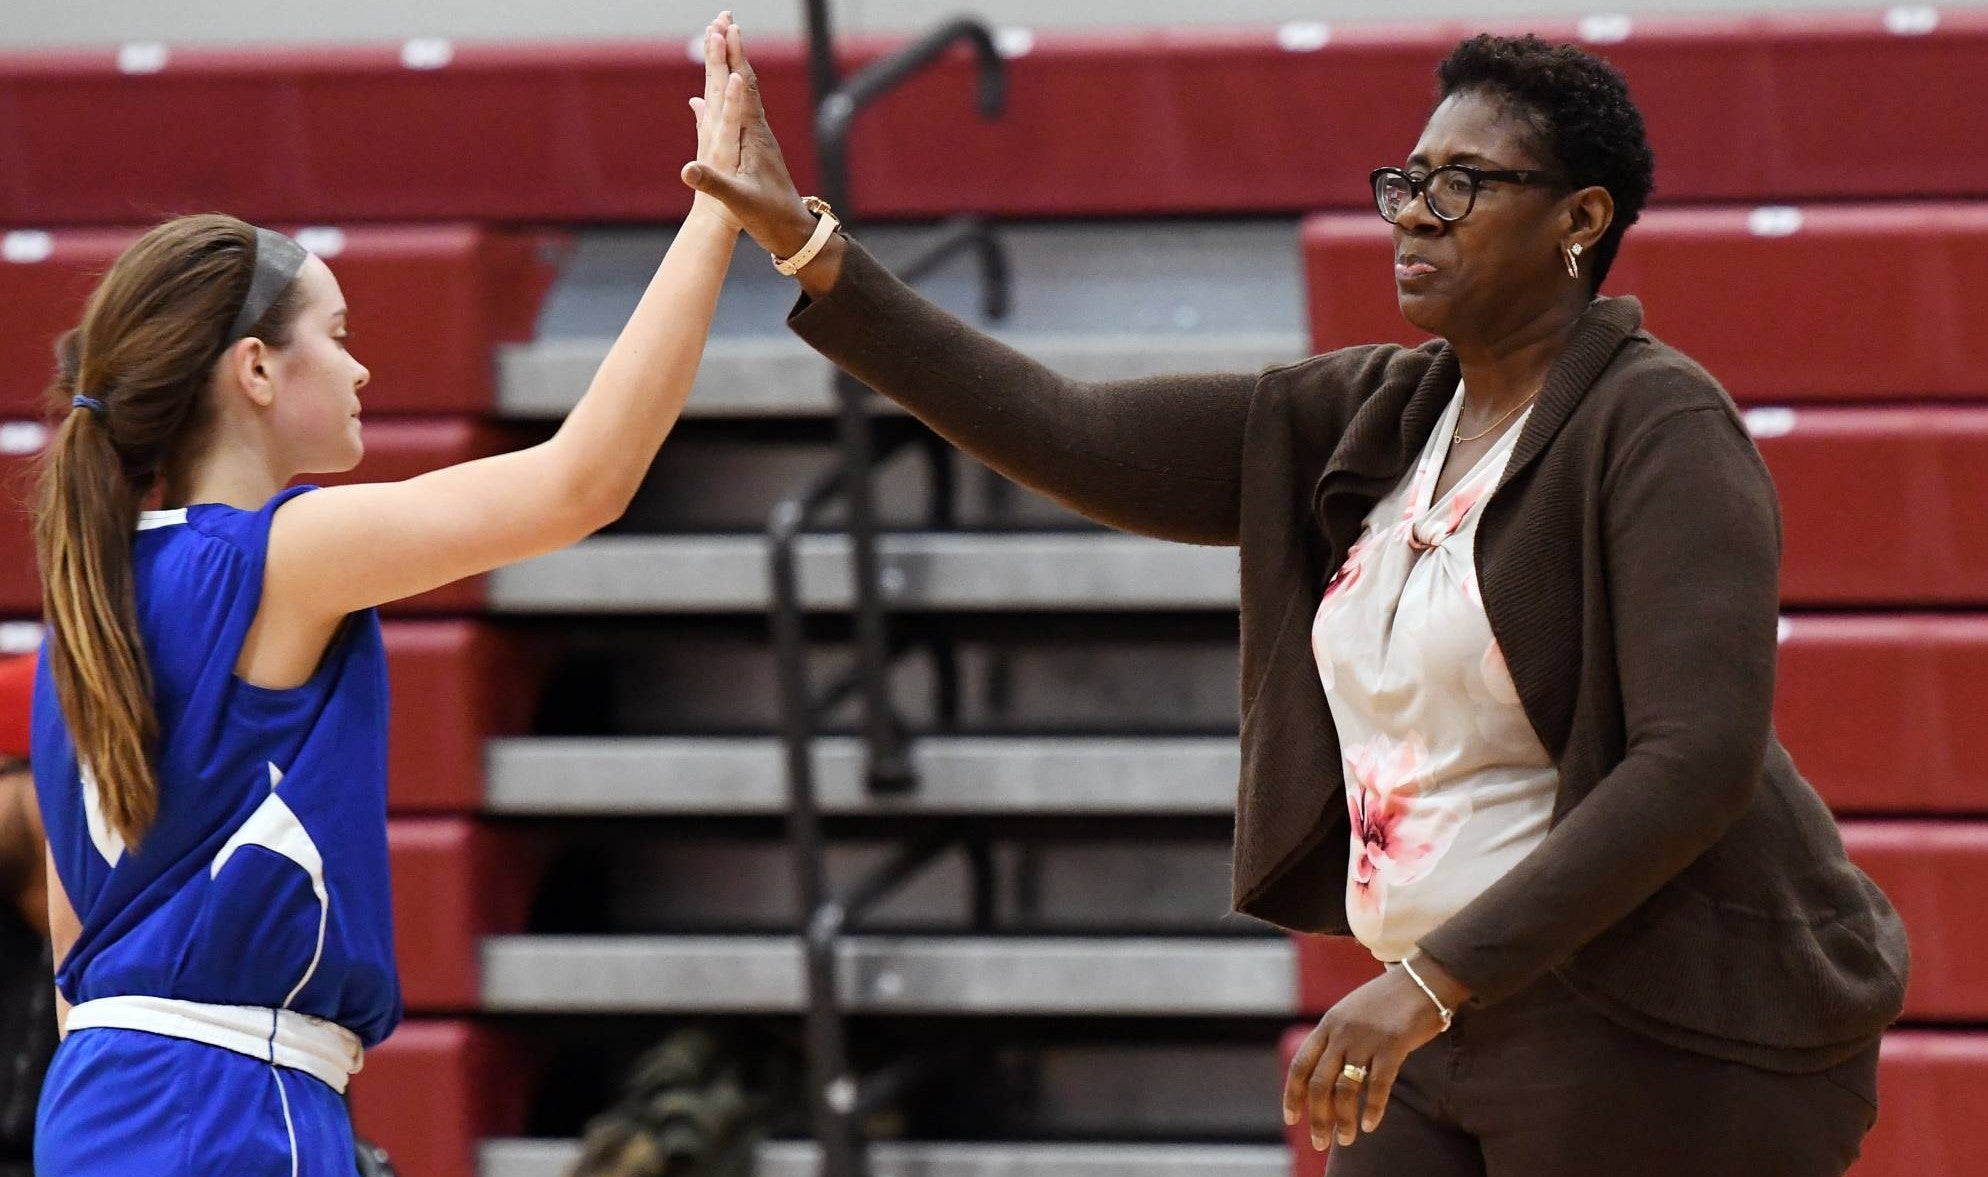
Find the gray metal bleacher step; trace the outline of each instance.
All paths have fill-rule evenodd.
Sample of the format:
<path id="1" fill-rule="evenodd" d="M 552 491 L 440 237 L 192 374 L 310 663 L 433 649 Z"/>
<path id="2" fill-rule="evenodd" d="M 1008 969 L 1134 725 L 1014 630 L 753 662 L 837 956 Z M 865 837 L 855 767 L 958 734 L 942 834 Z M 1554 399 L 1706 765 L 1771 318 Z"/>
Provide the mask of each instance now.
<path id="1" fill-rule="evenodd" d="M 870 1150 L 873 1177 L 1288 1177 L 1290 1154 L 1282 1145 L 1168 1144 L 966 1143 L 880 1142 Z M 479 1177 L 563 1177 L 578 1154 L 578 1142 L 535 1139 L 484 1140 L 479 1151 Z M 760 1145 L 755 1168 L 757 1177 L 814 1177 L 821 1170 L 818 1149 L 808 1142 L 774 1142 Z"/>
<path id="2" fill-rule="evenodd" d="M 924 737 L 912 746 L 920 787 L 910 794 L 871 794 L 862 781 L 863 747 L 854 737 L 832 737 L 816 743 L 817 801 L 827 813 L 857 814 L 1218 815 L 1232 813 L 1239 762 L 1237 743 L 1230 737 Z M 777 739 L 745 737 L 632 737 L 570 738 L 522 737 L 489 741 L 486 747 L 486 811 L 506 815 L 770 815 L 786 812 L 787 800 L 784 749 Z"/>
<path id="3" fill-rule="evenodd" d="M 1083 380 L 1114 380 L 1183 372 L 1253 371 L 1306 356 L 1304 335 L 1289 330 L 1187 334 L 1127 333 L 1075 334 L 996 334 L 1005 342 L 1068 377 Z M 823 417 L 835 412 L 829 363 L 796 339 L 779 336 L 716 339 L 708 346 L 684 415 L 693 418 Z M 555 338 L 500 347 L 498 413 L 513 420 L 563 417 L 584 392 L 612 341 L 606 338 Z"/>
<path id="4" fill-rule="evenodd" d="M 1016 534 L 908 533 L 881 537 L 881 586 L 892 609 L 927 611 L 1226 611 L 1238 607 L 1237 554 L 1233 548 L 1186 546 L 1117 533 Z M 706 613 L 763 611 L 769 603 L 767 542 L 760 536 L 603 536 L 490 574 L 490 608 L 503 613 Z M 839 609 L 849 607 L 848 540 L 836 535 L 810 535 L 799 544 L 799 576 L 803 599 L 811 609 Z"/>
<path id="5" fill-rule="evenodd" d="M 1296 222 L 1288 218 L 1207 221 L 1005 224 L 1000 227 L 1014 281 L 1011 314 L 997 325 L 983 316 L 975 268 L 961 261 L 929 276 L 920 288 L 932 301 L 1073 379 L 1118 379 L 1173 372 L 1252 371 L 1309 354 Z M 498 349 L 498 413 L 521 420 L 562 416 L 585 390 L 606 350 L 636 305 L 672 235 L 668 230 L 595 229 L 582 232 L 543 307 L 533 340 Z M 736 253 L 686 416 L 721 418 L 819 416 L 832 410 L 829 365 L 783 328 L 797 289 L 767 265 L 764 253 L 745 240 Z M 929 231 L 912 226 L 870 226 L 860 236 L 887 266 L 920 251 Z"/>
<path id="6" fill-rule="evenodd" d="M 849 1009 L 859 1012 L 967 1015 L 1206 1016 L 1290 1016 L 1296 1011 L 1296 952 L 1289 938 L 1131 937 L 1002 937 L 857 935 L 844 942 L 840 983 Z M 482 945 L 482 1008 L 493 1013 L 776 1013 L 800 1011 L 804 1002 L 803 961 L 798 939 L 790 936 L 487 936 Z"/>

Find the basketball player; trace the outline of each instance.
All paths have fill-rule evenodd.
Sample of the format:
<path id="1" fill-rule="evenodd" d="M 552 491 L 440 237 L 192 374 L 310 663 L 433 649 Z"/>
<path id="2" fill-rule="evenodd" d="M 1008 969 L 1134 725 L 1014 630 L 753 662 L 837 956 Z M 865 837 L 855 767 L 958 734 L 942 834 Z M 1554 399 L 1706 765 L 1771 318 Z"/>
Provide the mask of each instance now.
<path id="1" fill-rule="evenodd" d="M 61 347 L 58 424 L 42 470 L 35 519 L 48 631 L 34 701 L 34 773 L 50 851 L 49 903 L 65 1034 L 42 1095 L 35 1164 L 41 1177 L 350 1176 L 356 1163 L 342 1093 L 366 1048 L 384 1039 L 402 1014 L 392 949 L 385 814 L 388 687 L 377 606 L 574 543 L 623 513 L 688 396 L 739 227 L 721 205 L 701 196 L 589 389 L 553 438 L 529 449 L 455 466 L 400 483 L 288 487 L 298 476 L 351 469 L 361 458 L 360 394 L 370 375 L 348 347 L 347 308 L 330 268 L 286 236 L 217 214 L 183 218 L 155 228 L 116 261 Z M 736 166 L 743 79 L 727 71 L 723 38 L 707 31 L 705 96 L 694 100 L 700 163 Z"/>

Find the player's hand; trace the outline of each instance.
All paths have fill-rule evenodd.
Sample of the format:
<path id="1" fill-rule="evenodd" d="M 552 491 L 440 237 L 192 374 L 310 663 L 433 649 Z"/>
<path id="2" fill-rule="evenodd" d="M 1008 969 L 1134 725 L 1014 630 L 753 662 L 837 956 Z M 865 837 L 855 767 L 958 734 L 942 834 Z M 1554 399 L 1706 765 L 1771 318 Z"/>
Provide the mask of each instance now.
<path id="1" fill-rule="evenodd" d="M 740 121 L 743 115 L 743 79 L 733 74 L 729 67 L 724 33 L 720 22 L 729 21 L 729 13 L 725 13 L 706 27 L 703 39 L 705 82 L 703 95 L 688 100 L 697 124 L 697 149 L 693 166 L 735 171 L 740 157 Z M 741 225 L 722 202 L 700 193 L 693 202 L 697 210 L 716 217 L 737 231 Z"/>

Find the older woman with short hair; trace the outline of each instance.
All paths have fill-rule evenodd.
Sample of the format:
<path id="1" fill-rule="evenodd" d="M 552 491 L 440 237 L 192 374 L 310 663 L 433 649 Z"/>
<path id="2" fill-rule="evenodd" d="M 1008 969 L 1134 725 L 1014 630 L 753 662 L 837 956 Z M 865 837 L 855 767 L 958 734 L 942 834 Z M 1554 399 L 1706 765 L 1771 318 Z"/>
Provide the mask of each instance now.
<path id="1" fill-rule="evenodd" d="M 685 181 L 722 201 L 804 289 L 790 326 L 813 347 L 994 468 L 1105 524 L 1170 540 L 1241 546 L 1242 766 L 1234 888 L 1238 910 L 1302 931 L 1357 936 L 1387 968 L 1334 1006 L 1299 1050 L 1286 1084 L 1285 1117 L 1334 1142 L 1333 1177 L 1554 1177 L 1565 1174 L 1822 1177 L 1844 1173 L 1874 1119 L 1878 1038 L 1901 1009 L 1908 958 L 1903 927 L 1882 893 L 1848 861 L 1831 815 L 1772 733 L 1780 521 L 1774 488 L 1730 398 L 1704 369 L 1644 331 L 1639 303 L 1596 293 L 1652 186 L 1653 160 L 1623 78 L 1607 64 L 1571 46 L 1489 35 L 1462 42 L 1438 70 L 1439 102 L 1403 165 L 1372 174 L 1378 211 L 1394 226 L 1394 281 L 1403 315 L 1437 342 L 1353 347 L 1260 373 L 1091 383 L 1066 380 L 936 309 L 897 281 L 795 191 L 761 112 L 751 111 L 739 167 L 687 166 Z M 726 31 L 733 68 L 752 78 L 736 28 Z"/>

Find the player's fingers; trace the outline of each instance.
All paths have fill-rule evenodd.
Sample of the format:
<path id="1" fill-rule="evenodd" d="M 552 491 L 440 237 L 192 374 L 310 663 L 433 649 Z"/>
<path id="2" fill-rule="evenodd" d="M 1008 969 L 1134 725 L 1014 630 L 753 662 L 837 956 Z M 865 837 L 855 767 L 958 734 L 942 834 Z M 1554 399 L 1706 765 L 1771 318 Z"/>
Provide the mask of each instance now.
<path id="1" fill-rule="evenodd" d="M 715 109 L 721 99 L 730 69 L 727 58 L 723 34 L 715 23 L 704 31 L 704 53 L 705 73 L 704 102 Z"/>
<path id="2" fill-rule="evenodd" d="M 740 75 L 733 73 L 729 77 L 724 108 L 720 112 L 713 145 L 716 159 L 721 166 L 736 168 L 741 164 L 741 128 L 747 105 L 743 98 L 745 84 Z"/>

